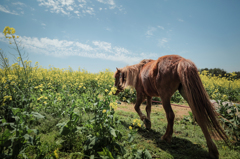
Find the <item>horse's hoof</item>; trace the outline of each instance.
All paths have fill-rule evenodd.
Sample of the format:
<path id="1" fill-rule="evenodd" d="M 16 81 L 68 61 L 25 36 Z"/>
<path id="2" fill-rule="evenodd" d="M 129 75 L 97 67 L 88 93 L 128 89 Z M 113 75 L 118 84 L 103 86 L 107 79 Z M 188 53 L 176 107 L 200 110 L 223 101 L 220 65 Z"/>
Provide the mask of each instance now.
<path id="1" fill-rule="evenodd" d="M 162 136 L 161 139 L 161 141 L 165 141 L 169 143 L 171 143 L 171 137 L 169 138 Z"/>
<path id="2" fill-rule="evenodd" d="M 215 151 L 216 152 L 209 150 L 209 155 L 211 159 L 219 159 L 219 154 L 217 150 L 217 152 Z"/>
<path id="3" fill-rule="evenodd" d="M 146 118 L 144 119 L 143 120 L 143 121 L 147 130 L 150 130 L 151 128 L 151 121 Z"/>
<path id="4" fill-rule="evenodd" d="M 209 154 L 210 158 L 213 159 L 219 159 L 219 156 L 214 154 Z"/>

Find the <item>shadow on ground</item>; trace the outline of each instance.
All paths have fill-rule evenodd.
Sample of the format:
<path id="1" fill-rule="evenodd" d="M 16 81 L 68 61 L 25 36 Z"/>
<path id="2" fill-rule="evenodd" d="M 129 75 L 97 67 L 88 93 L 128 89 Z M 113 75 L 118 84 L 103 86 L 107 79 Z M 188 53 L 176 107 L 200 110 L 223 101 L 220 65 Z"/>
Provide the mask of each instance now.
<path id="1" fill-rule="evenodd" d="M 164 141 L 161 141 L 160 139 L 163 134 L 154 130 L 149 130 L 149 131 L 145 129 L 139 128 L 138 133 L 140 135 L 146 140 L 150 140 L 154 141 L 154 143 L 160 150 L 158 151 L 164 151 L 170 154 L 173 158 L 180 159 L 208 159 L 209 157 L 208 151 L 207 151 L 200 146 L 202 145 L 192 143 L 192 142 L 186 139 L 177 137 L 173 137 L 171 143 L 168 143 Z M 123 121 L 122 123 L 127 129 L 129 126 L 129 124 Z M 154 158 L 163 158 L 160 156 L 151 156 Z"/>

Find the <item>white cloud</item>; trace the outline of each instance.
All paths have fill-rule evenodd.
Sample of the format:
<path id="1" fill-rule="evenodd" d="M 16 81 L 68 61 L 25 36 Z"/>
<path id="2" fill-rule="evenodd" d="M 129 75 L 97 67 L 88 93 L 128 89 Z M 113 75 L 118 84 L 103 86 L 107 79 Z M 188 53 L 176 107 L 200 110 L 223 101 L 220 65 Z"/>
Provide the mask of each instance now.
<path id="1" fill-rule="evenodd" d="M 45 23 L 41 23 L 41 25 L 46 26 L 46 24 Z"/>
<path id="2" fill-rule="evenodd" d="M 159 40 L 159 46 L 161 47 L 165 47 L 165 44 L 170 41 L 166 38 L 163 38 Z"/>
<path id="3" fill-rule="evenodd" d="M 74 10 L 73 7 L 69 6 L 65 9 L 72 11 Z"/>
<path id="4" fill-rule="evenodd" d="M 108 31 L 112 31 L 111 28 L 108 27 L 104 28 Z"/>
<path id="5" fill-rule="evenodd" d="M 88 44 L 81 43 L 76 41 L 71 41 L 54 39 L 50 39 L 46 37 L 44 38 L 28 37 L 24 36 L 22 37 L 20 36 L 18 40 L 20 40 L 22 45 L 23 45 L 25 50 L 29 53 L 43 54 L 51 56 L 61 57 L 70 56 L 79 56 L 84 57 L 104 59 L 114 61 L 119 61 L 124 62 L 128 64 L 134 64 L 146 58 L 157 58 L 157 54 L 149 53 L 147 53 L 135 54 L 128 50 L 122 47 L 114 46 L 113 47 L 111 43 L 102 41 L 92 41 L 92 43 Z M 8 43 L 8 39 L 5 38 L 3 33 L 0 33 L 0 41 L 3 42 Z"/>
<path id="6" fill-rule="evenodd" d="M 148 27 L 148 29 L 146 33 L 146 36 L 149 37 L 153 35 L 153 31 L 154 33 L 157 29 L 154 27 Z"/>
<path id="7" fill-rule="evenodd" d="M 91 15 L 94 15 L 94 9 L 90 7 L 86 7 L 88 8 L 84 11 L 87 13 Z"/>
<path id="8" fill-rule="evenodd" d="M 106 51 L 110 51 L 111 49 L 111 43 L 98 41 L 93 41 L 92 43 L 96 46 L 100 47 L 98 48 Z"/>
<path id="9" fill-rule="evenodd" d="M 162 26 L 158 26 L 156 27 L 148 27 L 148 29 L 146 33 L 144 34 L 148 37 L 150 37 L 154 35 L 152 34 L 156 31 L 157 31 L 158 28 L 163 30 L 166 29 Z"/>
<path id="10" fill-rule="evenodd" d="M 100 10 L 100 11 L 104 8 L 99 8 L 95 7 L 94 3 L 90 1 L 82 0 L 41 0 L 36 0 L 39 2 L 39 6 L 43 6 L 49 9 L 45 11 L 51 11 L 49 12 L 54 13 L 66 15 L 70 16 L 71 15 L 83 16 L 90 15 L 96 15 L 95 10 Z M 96 0 L 99 2 L 105 5 L 105 6 L 109 6 L 109 9 L 113 9 L 118 8 L 120 12 L 122 9 L 123 11 L 122 6 L 118 7 L 115 3 L 114 0 Z"/>
<path id="11" fill-rule="evenodd" d="M 86 51 L 90 51 L 94 50 L 90 45 L 84 44 L 77 42 L 74 44 L 81 49 Z"/>
<path id="12" fill-rule="evenodd" d="M 19 2 L 11 3 L 14 5 L 19 5 L 25 7 L 27 6 L 23 3 Z"/>
<path id="13" fill-rule="evenodd" d="M 164 30 L 164 27 L 160 26 L 157 27 L 161 29 Z"/>
<path id="14" fill-rule="evenodd" d="M 183 22 L 185 21 L 179 18 L 178 20 L 179 22 Z"/>
<path id="15" fill-rule="evenodd" d="M 74 3 L 74 0 L 62 0 L 62 4 L 65 5 L 69 6 L 70 5 Z"/>
<path id="16" fill-rule="evenodd" d="M 73 6 L 74 1 L 72 0 L 54 0 L 56 1 L 52 0 L 38 0 L 38 2 L 40 2 L 39 6 L 47 6 L 45 7 L 50 8 L 50 12 L 55 13 L 62 13 L 66 15 L 69 15 L 69 12 L 64 11 L 67 10 L 71 7 L 72 4 Z"/>
<path id="17" fill-rule="evenodd" d="M 0 11 L 11 14 L 18 15 L 20 15 L 15 11 L 14 10 L 12 11 L 8 10 L 10 9 L 3 7 L 5 6 L 0 5 Z"/>
<path id="18" fill-rule="evenodd" d="M 109 9 L 114 9 L 116 6 L 115 2 L 113 1 L 115 0 L 96 0 L 101 3 L 110 5 Z"/>

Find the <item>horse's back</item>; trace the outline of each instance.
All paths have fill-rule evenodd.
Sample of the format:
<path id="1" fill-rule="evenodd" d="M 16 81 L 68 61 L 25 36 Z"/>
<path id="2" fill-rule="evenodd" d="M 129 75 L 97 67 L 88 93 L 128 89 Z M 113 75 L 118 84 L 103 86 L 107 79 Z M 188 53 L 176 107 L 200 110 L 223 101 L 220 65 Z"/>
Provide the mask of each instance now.
<path id="1" fill-rule="evenodd" d="M 175 92 L 178 87 L 180 83 L 180 80 L 177 71 L 177 69 L 179 61 L 183 59 L 181 56 L 177 55 L 168 55 L 160 57 L 158 59 L 145 64 L 140 73 L 140 76 L 143 87 L 146 94 L 150 96 L 170 96 Z"/>

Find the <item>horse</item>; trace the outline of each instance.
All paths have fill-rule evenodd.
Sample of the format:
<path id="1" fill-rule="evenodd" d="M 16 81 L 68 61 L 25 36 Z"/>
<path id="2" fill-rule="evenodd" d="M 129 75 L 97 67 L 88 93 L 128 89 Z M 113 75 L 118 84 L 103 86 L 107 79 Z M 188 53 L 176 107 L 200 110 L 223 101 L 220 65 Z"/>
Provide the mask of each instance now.
<path id="1" fill-rule="evenodd" d="M 146 129 L 151 129 L 151 121 L 150 117 L 151 111 L 152 97 L 160 97 L 165 111 L 167 120 L 168 122 L 166 132 L 160 139 L 170 143 L 172 138 L 174 121 L 175 116 L 170 103 L 170 99 L 174 92 L 178 90 L 182 96 L 188 103 L 196 120 L 202 131 L 206 139 L 210 157 L 213 158 L 219 158 L 219 153 L 215 143 L 211 140 L 211 135 L 224 140 L 227 144 L 228 137 L 220 125 L 217 119 L 217 114 L 211 103 L 202 83 L 196 66 L 193 62 L 178 55 L 167 55 L 158 58 L 157 60 L 147 59 L 142 60 L 140 63 L 133 65 L 124 67 L 120 69 L 118 67 L 114 74 L 115 80 L 114 86 L 117 88 L 115 95 L 124 90 L 128 86 L 135 88 L 137 94 L 135 106 L 134 107 L 140 118 L 144 122 Z M 147 116 L 146 116 L 141 112 L 140 107 L 141 103 L 146 99 L 147 98 L 146 110 Z"/>

